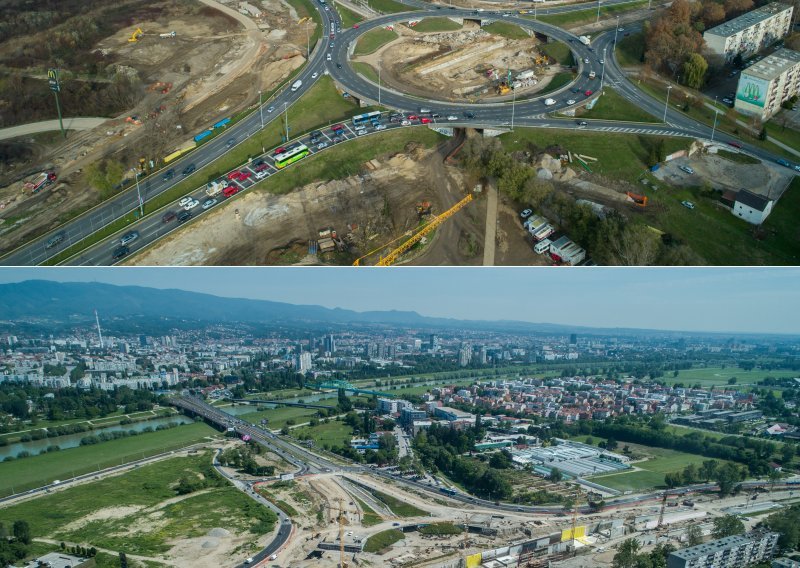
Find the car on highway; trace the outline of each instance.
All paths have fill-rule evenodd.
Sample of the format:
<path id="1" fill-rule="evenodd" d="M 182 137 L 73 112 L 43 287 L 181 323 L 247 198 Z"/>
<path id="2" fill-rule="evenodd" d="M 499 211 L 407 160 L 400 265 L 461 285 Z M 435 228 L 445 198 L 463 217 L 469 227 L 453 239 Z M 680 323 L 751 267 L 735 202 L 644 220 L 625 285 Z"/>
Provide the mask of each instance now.
<path id="1" fill-rule="evenodd" d="M 732 100 L 729 98 L 726 97 L 722 99 L 722 102 L 727 105 L 732 105 L 734 104 Z"/>
<path id="2" fill-rule="evenodd" d="M 787 167 L 792 167 L 790 163 L 786 160 L 782 158 L 778 158 L 776 161 L 777 164 Z"/>
<path id="3" fill-rule="evenodd" d="M 176 213 L 172 211 L 167 211 L 162 217 L 162 223 L 167 223 L 171 222 L 177 218 Z"/>
<path id="4" fill-rule="evenodd" d="M 527 208 L 520 213 L 520 217 L 523 219 L 526 219 L 531 216 L 533 212 L 531 209 Z"/>
<path id="5" fill-rule="evenodd" d="M 574 93 L 579 93 L 581 91 L 580 87 L 574 87 L 569 90 Z"/>
<path id="6" fill-rule="evenodd" d="M 576 101 L 573 99 L 569 99 L 566 101 L 567 105 L 572 105 L 576 104 Z"/>
<path id="7" fill-rule="evenodd" d="M 584 64 L 589 64 L 590 62 L 588 58 L 584 58 Z"/>
<path id="8" fill-rule="evenodd" d="M 794 170 L 800 172 L 800 164 L 794 166 Z"/>
<path id="9" fill-rule="evenodd" d="M 374 129 L 377 131 L 383 130 L 386 129 L 386 125 L 381 124 L 377 124 Z"/>
<path id="10" fill-rule="evenodd" d="M 593 93 L 593 91 L 591 90 L 586 90 L 584 94 L 588 97 L 592 95 Z"/>
<path id="11" fill-rule="evenodd" d="M 341 69 L 342 67 L 341 63 L 337 63 L 336 65 L 337 69 Z"/>
<path id="12" fill-rule="evenodd" d="M 354 24 L 353 27 L 353 29 L 358 29 L 359 27 L 359 25 L 358 24 Z"/>
<path id="13" fill-rule="evenodd" d="M 217 199 L 211 198 L 203 202 L 202 207 L 204 210 L 208 209 L 218 203 Z"/>
<path id="14" fill-rule="evenodd" d="M 580 121 L 577 123 L 578 127 L 584 127 L 588 126 L 588 123 L 585 121 Z"/>
<path id="15" fill-rule="evenodd" d="M 122 236 L 120 239 L 120 244 L 125 245 L 135 240 L 139 237 L 139 233 L 136 231 L 130 231 Z"/>
<path id="16" fill-rule="evenodd" d="M 231 138 L 227 140 L 226 145 L 227 148 L 230 148 L 235 145 L 235 141 L 236 142 L 234 138 Z"/>
<path id="17" fill-rule="evenodd" d="M 178 205 L 183 208 L 183 207 L 194 199 L 190 196 L 185 196 L 179 200 Z"/>
<path id="18" fill-rule="evenodd" d="M 600 59 L 599 62 L 602 65 L 604 65 L 604 59 Z"/>
<path id="19" fill-rule="evenodd" d="M 188 176 L 196 170 L 196 166 L 194 163 L 190 164 L 184 169 L 182 173 L 184 176 Z"/>
<path id="20" fill-rule="evenodd" d="M 740 149 L 743 147 L 741 143 L 737 141 L 728 142 L 729 145 L 736 148 Z"/>
<path id="21" fill-rule="evenodd" d="M 454 115 L 448 115 L 447 118 L 448 121 L 457 121 L 458 119 L 458 117 Z"/>
<path id="22" fill-rule="evenodd" d="M 335 36 L 334 32 L 330 32 L 329 36 L 329 40 L 330 38 L 331 40 L 335 38 Z"/>
<path id="23" fill-rule="evenodd" d="M 619 32 L 623 32 L 624 30 L 624 28 L 622 27 L 620 27 L 616 30 Z"/>
<path id="24" fill-rule="evenodd" d="M 267 177 L 268 173 L 267 171 L 260 171 L 255 174 L 255 178 L 259 180 L 263 179 L 263 178 Z"/>
<path id="25" fill-rule="evenodd" d="M 551 106 L 556 104 L 556 102 L 554 99 L 550 98 L 549 98 L 545 100 L 544 103 L 547 106 Z"/>
<path id="26" fill-rule="evenodd" d="M 112 257 L 114 261 L 119 260 L 130 253 L 129 247 L 124 245 L 116 248 L 113 252 Z"/>
<path id="27" fill-rule="evenodd" d="M 471 112 L 467 111 L 466 110 L 463 114 L 465 118 L 469 119 L 473 119 L 475 118 L 475 114 Z"/>
<path id="28" fill-rule="evenodd" d="M 267 113 L 272 113 L 275 109 L 275 107 L 273 106 L 271 106 L 266 109 Z"/>
<path id="29" fill-rule="evenodd" d="M 317 149 L 320 150 L 324 149 L 324 148 L 328 147 L 328 143 L 323 141 L 324 142 L 320 142 L 317 146 Z"/>
<path id="30" fill-rule="evenodd" d="M 66 235 L 65 232 L 60 232 L 49 239 L 46 244 L 46 248 L 49 249 L 59 244 L 64 240 Z"/>
<path id="31" fill-rule="evenodd" d="M 332 48 L 334 47 L 334 42 L 330 42 L 329 47 Z"/>
<path id="32" fill-rule="evenodd" d="M 692 201 L 682 201 L 681 204 L 685 207 L 691 210 L 692 210 L 696 207 L 695 206 Z"/>
<path id="33" fill-rule="evenodd" d="M 183 206 L 184 210 L 188 211 L 198 206 L 199 205 L 199 201 L 193 198 Z"/>
<path id="34" fill-rule="evenodd" d="M 689 174 L 694 174 L 694 170 L 691 167 L 683 165 L 679 168 L 683 171 Z"/>
<path id="35" fill-rule="evenodd" d="M 162 181 L 168 181 L 174 178 L 175 174 L 175 170 L 174 169 L 170 169 L 164 173 L 162 177 Z"/>

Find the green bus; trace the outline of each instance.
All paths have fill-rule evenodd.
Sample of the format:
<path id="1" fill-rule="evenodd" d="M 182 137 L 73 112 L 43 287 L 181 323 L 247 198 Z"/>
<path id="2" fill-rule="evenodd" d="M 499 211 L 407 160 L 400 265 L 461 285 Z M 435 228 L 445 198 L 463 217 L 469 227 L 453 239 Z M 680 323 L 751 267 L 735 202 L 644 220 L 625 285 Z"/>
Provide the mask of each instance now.
<path id="1" fill-rule="evenodd" d="M 307 146 L 299 143 L 298 145 L 279 155 L 275 160 L 275 168 L 281 169 L 307 156 L 310 152 Z"/>

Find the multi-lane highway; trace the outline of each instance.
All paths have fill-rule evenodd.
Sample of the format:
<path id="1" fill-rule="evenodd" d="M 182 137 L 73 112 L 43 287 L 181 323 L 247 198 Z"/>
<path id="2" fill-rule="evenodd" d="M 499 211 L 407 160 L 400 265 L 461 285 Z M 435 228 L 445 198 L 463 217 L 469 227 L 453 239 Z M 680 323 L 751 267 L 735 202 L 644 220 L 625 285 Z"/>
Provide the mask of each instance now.
<path id="1" fill-rule="evenodd" d="M 134 186 L 55 230 L 20 247 L 0 259 L 0 263 L 11 265 L 34 265 L 42 263 L 139 207 L 140 196 L 144 204 L 182 180 L 182 172 L 192 166 L 200 170 L 260 130 L 263 124 L 282 119 L 282 111 L 295 103 L 320 75 L 326 73 L 332 76 L 341 88 L 364 100 L 412 114 L 423 106 L 438 115 L 428 126 L 495 128 L 507 129 L 516 126 L 547 128 L 584 128 L 597 131 L 711 138 L 712 129 L 673 109 L 665 109 L 661 102 L 640 90 L 622 72 L 614 56 L 615 31 L 595 36 L 591 47 L 583 45 L 576 36 L 560 28 L 504 11 L 476 11 L 433 5 L 423 0 L 402 0 L 407 4 L 421 9 L 413 12 L 381 16 L 362 23 L 356 28 L 342 30 L 336 12 L 326 5 L 316 4 L 323 18 L 322 38 L 312 53 L 308 63 L 296 79 L 302 80 L 302 87 L 294 91 L 287 88 L 221 136 L 205 144 L 187 156 L 169 165 L 175 176 L 166 180 L 163 170 L 141 181 L 138 189 Z M 572 50 L 578 72 L 575 80 L 557 91 L 529 99 L 496 103 L 468 104 L 419 98 L 377 85 L 355 72 L 349 64 L 349 57 L 360 35 L 378 27 L 433 16 L 503 20 L 566 43 Z M 584 104 L 587 99 L 599 96 L 601 75 L 606 85 L 612 85 L 621 95 L 657 117 L 666 115 L 666 125 L 656 125 L 594 120 L 584 127 L 572 120 L 553 118 L 552 112 Z M 128 245 L 131 254 L 179 228 L 182 219 L 177 218 L 183 207 L 175 203 L 154 213 L 146 208 L 147 217 L 127 227 L 125 231 L 135 230 L 140 236 Z M 66 265 L 111 265 L 125 257 L 113 255 L 119 244 L 119 232 L 65 261 Z M 241 168 L 247 179 L 230 181 L 240 191 L 252 187 L 258 180 L 279 173 L 272 150 Z M 312 144 L 308 135 L 292 143 L 305 143 L 312 154 L 359 137 L 349 121 L 337 137 L 329 130 L 321 131 L 321 137 Z M 204 213 L 203 204 L 209 199 L 202 187 L 188 194 L 199 202 L 191 211 L 193 219 Z M 586 4 L 540 9 L 538 14 L 559 13 L 588 9 Z M 384 115 L 380 129 L 403 128 L 422 124 L 412 119 L 407 126 L 389 122 Z M 761 159 L 774 160 L 774 156 L 758 148 L 746 146 L 745 150 Z M 728 135 L 716 131 L 715 138 L 723 143 L 735 141 Z M 221 193 L 207 209 L 217 207 L 225 199 Z M 55 245 L 47 246 L 54 235 L 64 236 Z M 368 125 L 366 135 L 377 133 L 375 126 Z M 556 104 L 544 105 L 545 98 L 555 98 Z M 456 116 L 458 121 L 446 121 L 447 116 Z M 603 4 L 624 3 L 620 0 L 612 0 Z M 588 78 L 592 70 L 597 78 Z"/>

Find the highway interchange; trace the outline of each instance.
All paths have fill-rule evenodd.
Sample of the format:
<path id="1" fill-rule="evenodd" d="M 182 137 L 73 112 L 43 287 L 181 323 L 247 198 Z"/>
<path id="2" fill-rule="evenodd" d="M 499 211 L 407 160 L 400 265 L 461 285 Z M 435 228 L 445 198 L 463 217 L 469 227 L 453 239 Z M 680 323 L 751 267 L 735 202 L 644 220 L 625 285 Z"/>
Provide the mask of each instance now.
<path id="1" fill-rule="evenodd" d="M 575 35 L 560 28 L 503 11 L 476 11 L 432 5 L 422 0 L 405 0 L 406 4 L 422 9 L 414 12 L 382 16 L 360 23 L 359 28 L 342 29 L 336 11 L 317 3 L 323 22 L 322 38 L 312 52 L 307 64 L 293 80 L 302 80 L 302 87 L 296 91 L 286 88 L 227 131 L 161 170 L 141 180 L 138 189 L 135 185 L 58 228 L 21 246 L 0 259 L 4 265 L 39 265 L 114 221 L 139 208 L 139 194 L 144 205 L 182 180 L 182 173 L 190 164 L 200 170 L 258 132 L 273 121 L 283 119 L 283 112 L 297 102 L 320 75 L 329 74 L 341 88 L 364 100 L 409 113 L 417 112 L 422 105 L 441 116 L 428 126 L 508 129 L 512 126 L 569 129 L 585 128 L 592 131 L 633 133 L 711 138 L 712 129 L 663 104 L 637 88 L 623 73 L 614 56 L 615 29 L 593 37 L 591 48 L 582 44 Z M 568 43 L 578 66 L 577 79 L 557 91 L 516 103 L 468 104 L 422 99 L 379 87 L 354 71 L 347 61 L 360 35 L 372 29 L 405 21 L 433 16 L 506 21 Z M 656 117 L 666 116 L 666 125 L 650 125 L 614 121 L 592 120 L 588 126 L 581 126 L 574 120 L 553 118 L 550 113 L 569 108 L 568 100 L 575 99 L 577 106 L 598 95 L 604 66 L 604 84 L 613 85 L 619 94 Z M 123 259 L 113 257 L 122 234 L 134 229 L 140 236 L 128 246 L 132 254 L 181 227 L 177 220 L 162 222 L 164 212 L 181 212 L 176 202 L 157 211 L 146 210 L 146 217 L 62 262 L 67 265 L 112 265 Z M 242 169 L 253 177 L 238 184 L 244 191 L 256 183 L 254 163 L 260 159 L 267 163 L 266 177 L 278 172 L 271 151 L 256 158 Z M 331 131 L 322 131 L 322 140 L 329 145 L 322 149 L 310 144 L 306 134 L 298 140 L 309 146 L 312 154 L 333 147 Z M 584 4 L 537 10 L 540 15 L 588 9 Z M 759 158 L 774 161 L 775 157 L 759 148 L 745 145 L 744 150 Z M 207 199 L 204 186 L 188 193 L 202 204 Z M 343 143 L 357 137 L 350 123 L 345 123 L 346 131 L 341 137 Z M 726 144 L 737 139 L 716 131 L 715 139 Z M 53 235 L 63 235 L 63 240 L 54 246 L 46 246 Z M 383 120 L 387 129 L 409 127 Z M 205 211 L 199 206 L 192 210 L 194 219 Z M 176 173 L 171 179 L 164 179 L 164 172 L 171 169 Z M 556 105 L 545 106 L 544 98 L 555 98 Z M 327 45 L 332 32 L 335 36 L 332 49 Z M 458 116 L 458 121 L 446 121 L 448 115 Z M 225 200 L 219 195 L 213 209 Z M 592 69 L 598 78 L 588 79 Z M 603 5 L 625 2 L 610 0 Z M 464 118 L 468 110 L 475 118 Z M 377 132 L 369 127 L 367 135 Z M 605 56 L 605 66 L 598 63 Z M 593 90 L 589 98 L 583 93 Z M 419 120 L 409 126 L 419 126 Z"/>

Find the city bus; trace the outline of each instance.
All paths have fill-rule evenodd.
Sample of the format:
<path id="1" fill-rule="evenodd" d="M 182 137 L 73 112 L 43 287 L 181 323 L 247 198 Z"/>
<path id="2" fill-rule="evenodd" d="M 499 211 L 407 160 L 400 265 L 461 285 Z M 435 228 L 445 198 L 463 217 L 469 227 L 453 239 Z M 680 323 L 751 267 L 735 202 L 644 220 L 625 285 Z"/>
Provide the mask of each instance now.
<path id="1" fill-rule="evenodd" d="M 275 158 L 275 164 L 276 168 L 281 169 L 301 159 L 309 154 L 309 150 L 308 147 L 302 144 L 298 144 Z"/>
<path id="2" fill-rule="evenodd" d="M 381 115 L 381 111 L 372 111 L 374 112 L 367 113 L 360 115 L 354 116 L 352 119 L 353 125 L 356 127 L 368 124 L 374 120 L 378 120 Z"/>

